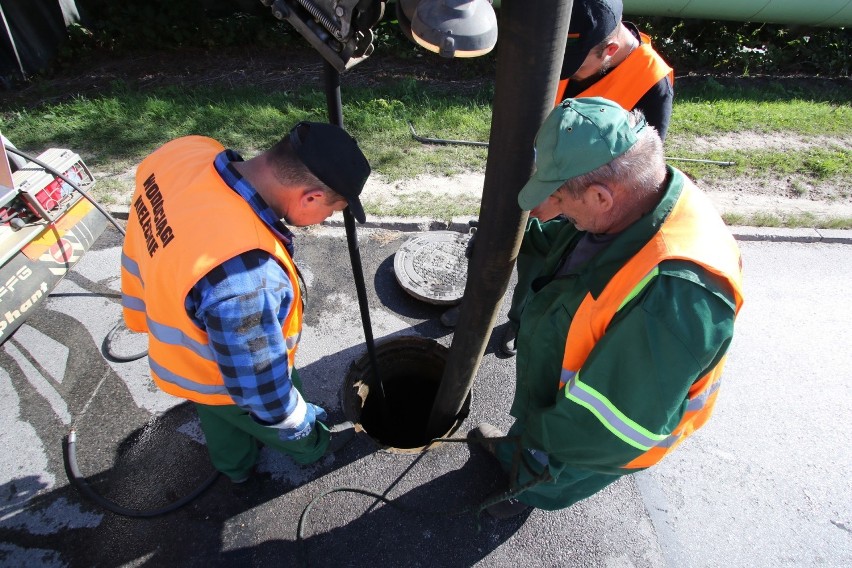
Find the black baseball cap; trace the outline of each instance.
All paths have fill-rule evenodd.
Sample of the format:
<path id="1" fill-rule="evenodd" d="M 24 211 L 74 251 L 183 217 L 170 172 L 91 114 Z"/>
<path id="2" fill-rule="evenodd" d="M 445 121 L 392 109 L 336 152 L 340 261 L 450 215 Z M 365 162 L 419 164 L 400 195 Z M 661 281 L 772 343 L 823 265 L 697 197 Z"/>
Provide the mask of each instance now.
<path id="1" fill-rule="evenodd" d="M 343 129 L 333 124 L 303 121 L 293 127 L 289 135 L 291 144 L 296 154 L 309 171 L 327 186 L 346 199 L 353 217 L 360 223 L 365 223 L 366 219 L 363 207 L 359 200 L 359 196 L 371 172 L 370 165 L 358 146 L 356 140 Z"/>
<path id="2" fill-rule="evenodd" d="M 621 21 L 623 9 L 622 0 L 574 0 L 570 20 L 566 47 L 560 79 L 568 79 L 579 69 L 585 59 L 594 47 L 602 42 L 614 31 Z"/>

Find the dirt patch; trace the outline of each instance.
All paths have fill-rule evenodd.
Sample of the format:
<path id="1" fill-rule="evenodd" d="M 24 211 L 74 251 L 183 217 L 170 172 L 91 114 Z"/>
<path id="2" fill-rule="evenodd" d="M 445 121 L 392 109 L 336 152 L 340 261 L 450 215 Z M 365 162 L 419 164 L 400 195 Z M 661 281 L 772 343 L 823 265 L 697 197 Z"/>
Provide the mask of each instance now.
<path id="1" fill-rule="evenodd" d="M 785 180 L 777 180 L 773 183 L 745 178 L 737 178 L 720 183 L 710 184 L 698 180 L 697 185 L 706 192 L 721 214 L 752 218 L 756 215 L 773 215 L 780 217 L 811 215 L 819 219 L 840 218 L 852 218 L 852 188 L 829 185 L 809 186 L 812 191 L 804 191 L 801 196 L 791 195 L 790 182 Z M 371 177 L 364 189 L 364 200 L 373 203 L 395 203 L 403 194 L 424 193 L 434 196 L 435 200 L 471 198 L 481 199 L 485 174 L 470 173 L 457 176 L 420 176 L 403 182 L 389 183 L 376 176 Z"/>
<path id="2" fill-rule="evenodd" d="M 823 136 L 807 136 L 795 134 L 765 134 L 754 132 L 736 132 L 720 136 L 701 136 L 691 137 L 688 142 L 689 148 L 696 152 L 707 152 L 713 150 L 727 150 L 758 149 L 770 151 L 804 151 L 815 148 L 836 148 L 840 150 L 852 150 L 852 137 L 842 138 Z M 684 146 L 675 140 L 667 139 L 667 146 L 676 151 Z"/>

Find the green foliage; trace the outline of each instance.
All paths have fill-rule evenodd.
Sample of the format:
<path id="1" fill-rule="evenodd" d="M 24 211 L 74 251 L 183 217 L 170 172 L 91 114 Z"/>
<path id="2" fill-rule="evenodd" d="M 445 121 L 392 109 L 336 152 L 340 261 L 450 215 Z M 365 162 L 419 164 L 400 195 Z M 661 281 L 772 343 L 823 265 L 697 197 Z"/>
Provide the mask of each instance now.
<path id="1" fill-rule="evenodd" d="M 268 9 L 258 1 L 202 0 L 130 0 L 119 2 L 108 0 L 77 0 L 84 24 L 73 24 L 69 30 L 69 40 L 63 49 L 62 56 L 66 59 L 94 51 L 123 52 L 141 52 L 155 50 L 168 50 L 186 47 L 223 48 L 239 46 L 278 46 L 302 40 L 290 25 L 274 18 Z"/>
<path id="2" fill-rule="evenodd" d="M 655 45 L 678 73 L 728 73 L 744 76 L 762 74 L 801 74 L 831 76 L 848 76 L 852 59 L 852 29 L 812 27 L 659 17 L 636 17 L 631 19 L 643 31 L 651 36 Z"/>
<path id="3" fill-rule="evenodd" d="M 289 23 L 275 20 L 270 9 L 257 0 L 78 0 L 85 24 L 69 27 L 69 40 L 63 52 L 66 59 L 91 50 L 130 51 L 186 47 L 225 48 L 235 46 L 274 46 L 305 42 Z M 628 17 L 643 31 L 651 36 L 655 44 L 680 75 L 690 73 L 723 73 L 743 76 L 763 74 L 803 74 L 827 76 L 848 76 L 852 59 L 852 29 L 823 28 L 659 17 Z M 374 29 L 376 51 L 403 59 L 422 57 L 425 52 L 408 40 L 396 21 L 394 4 L 388 4 L 384 18 Z M 478 74 L 494 73 L 496 50 L 487 56 L 459 63 L 463 73 Z"/>

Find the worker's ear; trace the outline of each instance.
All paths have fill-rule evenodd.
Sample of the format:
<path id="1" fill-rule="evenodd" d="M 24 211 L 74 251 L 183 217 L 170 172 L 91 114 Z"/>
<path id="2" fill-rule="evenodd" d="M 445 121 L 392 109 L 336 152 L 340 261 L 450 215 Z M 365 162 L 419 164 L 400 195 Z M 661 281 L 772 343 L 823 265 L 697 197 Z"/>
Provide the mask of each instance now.
<path id="1" fill-rule="evenodd" d="M 304 208 L 309 208 L 318 204 L 325 203 L 325 193 L 320 189 L 308 187 L 302 190 L 300 201 L 300 205 Z"/>
<path id="2" fill-rule="evenodd" d="M 619 45 L 614 41 L 607 43 L 604 49 L 603 53 L 604 57 L 611 57 L 615 55 L 619 48 Z"/>
<path id="3" fill-rule="evenodd" d="M 614 203 L 614 197 L 611 188 L 602 184 L 595 183 L 590 185 L 584 194 L 584 198 L 587 206 L 594 208 L 597 213 L 607 213 L 612 210 Z"/>

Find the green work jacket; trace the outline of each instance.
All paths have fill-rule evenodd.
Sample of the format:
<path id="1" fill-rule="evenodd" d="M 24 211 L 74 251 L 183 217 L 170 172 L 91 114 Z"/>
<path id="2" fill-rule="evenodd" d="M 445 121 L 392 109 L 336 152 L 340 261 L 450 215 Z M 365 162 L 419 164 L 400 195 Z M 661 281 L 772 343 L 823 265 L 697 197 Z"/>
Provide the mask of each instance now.
<path id="1" fill-rule="evenodd" d="M 531 255 L 536 272 L 520 322 L 517 338 L 517 373 L 515 397 L 510 412 L 517 420 L 523 446 L 546 453 L 552 475 L 556 476 L 566 466 L 614 474 L 631 473 L 621 467 L 643 452 L 612 434 L 591 411 L 567 398 L 559 385 L 567 331 L 580 303 L 589 291 L 597 297 L 613 275 L 653 236 L 672 209 L 682 190 L 685 174 L 669 166 L 667 187 L 658 206 L 615 238 L 606 248 L 567 274 L 553 277 L 567 254 L 584 234 L 563 218 L 543 223 L 531 219 L 519 254 Z M 618 313 L 580 370 L 584 382 L 606 397 L 625 417 L 655 433 L 670 433 L 681 419 L 688 388 L 718 362 L 728 348 L 733 334 L 735 307 L 730 290 L 695 263 L 671 260 L 660 263 L 660 275 Z"/>

